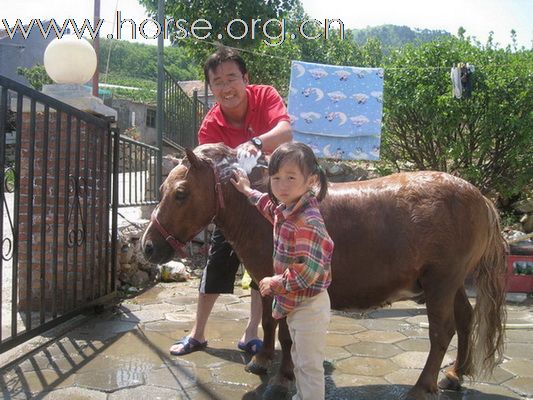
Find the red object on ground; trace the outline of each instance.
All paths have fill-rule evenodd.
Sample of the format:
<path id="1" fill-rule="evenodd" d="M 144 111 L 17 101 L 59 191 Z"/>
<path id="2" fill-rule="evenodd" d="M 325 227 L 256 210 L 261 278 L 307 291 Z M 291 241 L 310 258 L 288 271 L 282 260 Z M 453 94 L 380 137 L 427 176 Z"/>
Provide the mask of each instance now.
<path id="1" fill-rule="evenodd" d="M 507 255 L 508 275 L 507 292 L 514 292 L 533 293 L 533 255 Z"/>

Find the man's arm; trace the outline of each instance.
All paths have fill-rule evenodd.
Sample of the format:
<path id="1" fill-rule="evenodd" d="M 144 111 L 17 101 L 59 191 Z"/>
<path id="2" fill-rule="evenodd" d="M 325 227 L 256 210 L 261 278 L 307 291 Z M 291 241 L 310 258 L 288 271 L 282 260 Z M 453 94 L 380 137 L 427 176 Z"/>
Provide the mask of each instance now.
<path id="1" fill-rule="evenodd" d="M 257 136 L 262 142 L 262 153 L 271 154 L 277 147 L 283 143 L 288 142 L 292 140 L 292 128 L 289 122 L 285 120 L 281 120 L 269 131 Z M 238 148 L 240 152 L 254 154 L 258 151 L 257 147 L 250 141 L 241 144 Z"/>
<path id="2" fill-rule="evenodd" d="M 271 153 L 281 144 L 292 140 L 292 128 L 289 122 L 285 120 L 281 120 L 274 127 L 274 128 L 264 134 L 257 136 L 262 140 L 263 144 L 263 151 L 267 153 Z"/>

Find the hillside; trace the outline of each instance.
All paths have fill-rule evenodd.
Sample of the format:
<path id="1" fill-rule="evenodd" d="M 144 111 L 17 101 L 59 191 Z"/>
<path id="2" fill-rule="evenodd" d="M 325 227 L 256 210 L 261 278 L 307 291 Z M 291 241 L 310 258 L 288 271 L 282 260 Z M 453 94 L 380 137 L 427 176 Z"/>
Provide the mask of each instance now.
<path id="1" fill-rule="evenodd" d="M 104 83 L 135 87 L 143 89 L 134 91 L 125 89 L 116 89 L 112 90 L 115 96 L 128 98 L 140 101 L 151 102 L 155 101 L 155 93 L 157 77 L 157 46 L 123 41 L 102 39 L 100 43 L 100 56 L 99 61 L 100 81 Z M 384 25 L 351 30 L 355 41 L 363 46 L 369 38 L 376 38 L 380 40 L 383 52 L 388 53 L 391 49 L 403 46 L 409 43 L 414 44 L 431 41 L 451 34 L 442 30 L 412 29 L 406 26 Z M 165 47 L 165 67 L 177 81 L 181 81 L 198 79 L 201 75 L 201 66 L 190 62 L 190 58 L 185 48 L 174 46 L 176 47 Z"/>
<path id="2" fill-rule="evenodd" d="M 110 84 L 139 88 L 142 90 L 131 90 L 122 88 L 114 89 L 109 89 L 117 97 L 127 98 L 132 100 L 151 103 L 155 102 L 157 82 L 157 46 L 125 41 L 102 39 L 100 43 L 99 69 L 100 75 L 100 82 Z M 177 47 L 164 47 L 165 67 L 175 79 L 181 81 L 198 79 L 199 70 L 190 61 L 184 49 Z"/>
<path id="3" fill-rule="evenodd" d="M 416 29 L 412 29 L 406 26 L 389 25 L 391 24 L 359 29 L 352 29 L 351 31 L 357 43 L 363 45 L 370 38 L 378 38 L 381 42 L 385 50 L 397 47 L 400 47 L 409 43 L 417 44 L 415 43 L 428 42 L 443 37 L 452 35 L 448 32 L 443 30 Z"/>
<path id="4" fill-rule="evenodd" d="M 108 71 L 110 75 L 153 81 L 157 80 L 157 46 L 122 41 L 102 39 L 100 43 L 100 62 L 99 69 L 102 74 L 106 72 L 108 56 L 109 54 L 109 63 Z M 378 38 L 381 42 L 384 49 L 388 49 L 402 46 L 408 43 L 428 42 L 444 36 L 450 36 L 450 33 L 442 30 L 412 29 L 406 26 L 388 25 L 384 25 L 362 29 L 351 29 L 356 43 L 363 45 L 371 37 Z M 185 80 L 198 79 L 200 67 L 192 65 L 185 49 L 178 47 L 165 47 L 165 68 L 170 71 L 177 80 Z"/>
<path id="5" fill-rule="evenodd" d="M 157 46 L 118 40 L 101 39 L 100 44 L 100 58 L 99 69 L 100 73 L 105 73 L 107 68 L 109 73 L 114 76 L 119 72 L 121 76 L 149 80 L 157 80 Z M 184 49 L 177 47 L 165 47 L 164 51 L 165 63 L 165 68 L 170 71 L 177 80 L 182 80 L 197 79 L 197 74 Z M 109 55 L 109 66 L 107 65 Z"/>

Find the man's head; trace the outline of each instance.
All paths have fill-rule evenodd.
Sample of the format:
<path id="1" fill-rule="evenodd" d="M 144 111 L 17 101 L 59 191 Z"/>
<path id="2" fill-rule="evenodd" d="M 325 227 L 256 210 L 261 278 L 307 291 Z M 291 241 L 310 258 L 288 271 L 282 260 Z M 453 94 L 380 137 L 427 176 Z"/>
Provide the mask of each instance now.
<path id="1" fill-rule="evenodd" d="M 249 82 L 245 62 L 236 51 L 223 47 L 209 57 L 205 64 L 204 69 L 206 80 L 210 86 L 212 92 L 227 118 L 231 114 L 235 118 L 244 120 L 247 107 L 247 96 L 246 87 Z"/>
<path id="2" fill-rule="evenodd" d="M 248 73 L 245 61 L 241 57 L 238 52 L 232 49 L 227 47 L 222 46 L 207 59 L 204 65 L 204 73 L 205 79 L 208 84 L 213 84 L 210 80 L 210 72 L 214 73 L 222 63 L 229 62 L 234 62 L 237 66 L 243 77 L 248 75 Z"/>

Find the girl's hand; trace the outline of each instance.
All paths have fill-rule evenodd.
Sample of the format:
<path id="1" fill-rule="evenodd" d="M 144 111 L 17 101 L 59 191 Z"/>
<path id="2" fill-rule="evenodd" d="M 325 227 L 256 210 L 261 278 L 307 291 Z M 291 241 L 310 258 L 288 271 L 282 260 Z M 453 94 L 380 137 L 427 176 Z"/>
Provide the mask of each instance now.
<path id="1" fill-rule="evenodd" d="M 233 176 L 230 180 L 231 182 L 237 190 L 246 195 L 247 195 L 251 192 L 250 183 L 248 177 L 242 171 L 238 170 L 236 170 Z"/>
<path id="2" fill-rule="evenodd" d="M 270 287 L 270 282 L 272 278 L 270 277 L 264 277 L 259 283 L 259 288 L 260 292 L 263 297 L 272 295 L 273 293 Z"/>

